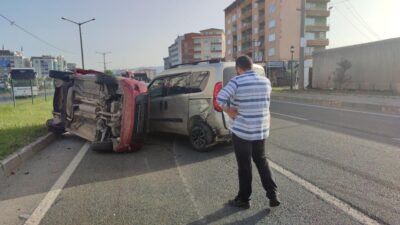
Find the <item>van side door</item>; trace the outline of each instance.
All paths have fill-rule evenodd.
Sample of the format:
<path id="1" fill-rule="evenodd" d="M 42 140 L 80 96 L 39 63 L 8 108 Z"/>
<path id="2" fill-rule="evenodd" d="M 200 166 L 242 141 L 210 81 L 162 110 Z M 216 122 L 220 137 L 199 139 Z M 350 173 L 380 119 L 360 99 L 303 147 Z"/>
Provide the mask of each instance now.
<path id="1" fill-rule="evenodd" d="M 150 108 L 149 127 L 151 132 L 168 132 L 166 125 L 164 111 L 163 98 L 165 97 L 166 93 L 166 88 L 165 84 L 166 78 L 159 78 L 157 79 L 156 79 L 150 84 L 148 89 L 150 97 Z"/>
<path id="2" fill-rule="evenodd" d="M 164 117 L 168 132 L 180 134 L 184 135 L 188 135 L 187 129 L 188 117 L 188 94 L 187 90 L 191 73 L 183 73 L 170 76 L 166 82 L 166 86 L 167 92 L 166 97 L 163 98 L 163 103 Z"/>

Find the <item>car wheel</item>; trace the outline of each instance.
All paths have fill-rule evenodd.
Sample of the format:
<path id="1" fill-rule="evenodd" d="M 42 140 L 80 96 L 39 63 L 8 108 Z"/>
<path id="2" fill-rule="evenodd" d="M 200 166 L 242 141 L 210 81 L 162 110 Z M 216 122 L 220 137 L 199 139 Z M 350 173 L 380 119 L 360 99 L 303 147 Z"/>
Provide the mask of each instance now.
<path id="1" fill-rule="evenodd" d="M 90 149 L 97 152 L 112 152 L 113 150 L 113 146 L 111 141 L 109 142 L 92 142 L 90 146 Z"/>
<path id="2" fill-rule="evenodd" d="M 203 152 L 210 151 L 211 149 L 209 148 L 213 141 L 213 133 L 212 131 L 206 124 L 202 123 L 197 123 L 192 126 L 190 133 L 190 142 L 192 146 L 196 151 Z"/>
<path id="3" fill-rule="evenodd" d="M 59 124 L 55 124 L 53 123 L 53 119 L 49 119 L 48 121 L 47 119 L 46 126 L 49 132 L 51 132 L 57 135 L 61 135 L 61 134 L 65 133 L 65 128 L 63 123 Z"/>

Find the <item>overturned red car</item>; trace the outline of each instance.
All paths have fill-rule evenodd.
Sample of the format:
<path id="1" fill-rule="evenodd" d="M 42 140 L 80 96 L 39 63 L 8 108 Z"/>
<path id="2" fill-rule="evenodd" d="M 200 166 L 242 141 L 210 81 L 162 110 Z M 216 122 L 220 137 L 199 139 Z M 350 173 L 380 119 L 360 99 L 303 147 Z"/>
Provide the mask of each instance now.
<path id="1" fill-rule="evenodd" d="M 58 134 L 66 132 L 79 136 L 91 142 L 93 151 L 112 150 L 116 152 L 122 152 L 137 151 L 142 147 L 147 130 L 148 112 L 149 108 L 148 106 L 149 98 L 146 84 L 142 82 L 127 78 L 110 76 L 100 72 L 91 70 L 77 70 L 74 72 L 50 71 L 50 77 L 54 78 L 55 90 L 53 104 L 53 119 L 48 120 L 46 124 L 49 131 Z"/>

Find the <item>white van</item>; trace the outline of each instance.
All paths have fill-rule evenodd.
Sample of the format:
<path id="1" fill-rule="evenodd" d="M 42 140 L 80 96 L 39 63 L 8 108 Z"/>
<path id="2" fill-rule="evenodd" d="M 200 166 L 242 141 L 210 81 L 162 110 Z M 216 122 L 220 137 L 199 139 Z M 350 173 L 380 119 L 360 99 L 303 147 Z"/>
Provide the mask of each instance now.
<path id="1" fill-rule="evenodd" d="M 150 127 L 150 132 L 164 132 L 180 134 L 189 136 L 191 145 L 198 151 L 206 151 L 219 142 L 229 142 L 231 137 L 229 129 L 230 120 L 227 114 L 222 112 L 216 101 L 216 97 L 224 85 L 228 83 L 230 79 L 236 75 L 235 62 L 207 61 L 190 64 L 182 65 L 176 68 L 170 69 L 163 72 L 151 82 L 149 86 L 150 102 L 150 114 L 149 121 Z M 265 76 L 264 68 L 258 65 L 254 65 L 253 70 L 261 76 Z"/>

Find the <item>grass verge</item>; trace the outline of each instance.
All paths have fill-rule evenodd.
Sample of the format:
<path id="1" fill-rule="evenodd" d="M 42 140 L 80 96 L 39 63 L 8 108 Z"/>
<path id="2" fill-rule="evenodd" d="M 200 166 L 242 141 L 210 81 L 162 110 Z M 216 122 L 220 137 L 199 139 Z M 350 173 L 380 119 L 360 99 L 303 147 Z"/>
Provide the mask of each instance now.
<path id="1" fill-rule="evenodd" d="M 32 142 L 39 137 L 47 133 L 45 125 L 46 120 L 52 118 L 52 98 L 47 98 L 47 102 L 41 97 L 34 98 L 34 104 L 32 105 L 30 98 L 22 99 L 17 99 L 16 107 L 15 109 L 12 103 L 0 104 L 0 159 L 4 159 L 8 155 L 20 148 Z"/>

